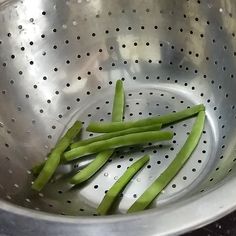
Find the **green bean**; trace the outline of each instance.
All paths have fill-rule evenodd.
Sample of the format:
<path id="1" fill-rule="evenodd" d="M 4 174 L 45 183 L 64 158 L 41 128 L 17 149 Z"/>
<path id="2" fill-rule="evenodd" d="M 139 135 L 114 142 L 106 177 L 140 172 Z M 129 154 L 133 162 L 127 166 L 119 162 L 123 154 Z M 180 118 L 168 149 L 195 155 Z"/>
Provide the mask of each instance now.
<path id="1" fill-rule="evenodd" d="M 108 214 L 110 209 L 111 209 L 112 205 L 115 201 L 117 198 L 119 194 L 125 187 L 134 176 L 149 160 L 150 159 L 148 155 L 146 155 L 131 165 L 117 181 L 108 191 L 105 195 L 102 201 L 99 205 L 97 209 L 98 214 L 103 215 L 104 215 Z"/>
<path id="2" fill-rule="evenodd" d="M 134 203 L 128 210 L 128 213 L 135 212 L 143 210 L 150 205 L 150 204 L 170 182 L 177 174 L 189 158 L 196 147 L 200 139 L 204 126 L 205 116 L 205 112 L 201 111 L 198 115 L 194 124 L 192 130 L 185 143 L 179 152 L 176 157 L 169 166 L 151 185 Z"/>
<path id="3" fill-rule="evenodd" d="M 31 170 L 31 172 L 32 172 L 34 176 L 38 176 L 41 171 L 43 168 L 46 162 L 46 161 L 52 152 L 53 150 L 52 148 L 49 153 L 47 155 L 47 159 L 40 163 L 34 166 Z M 71 143 L 69 144 L 72 144 L 73 140 L 74 139 L 71 139 Z M 55 147 L 57 145 L 56 143 Z M 70 149 L 70 147 L 67 148 Z M 59 163 L 62 164 L 64 163 Z"/>
<path id="4" fill-rule="evenodd" d="M 143 132 L 149 131 L 153 131 L 160 130 L 161 126 L 161 124 L 157 124 L 155 125 L 147 126 L 135 128 L 132 128 L 120 131 L 108 133 L 91 138 L 79 141 L 70 145 L 71 149 L 76 148 L 80 146 L 82 146 L 95 142 L 109 139 L 115 137 L 122 136 L 128 134 Z"/>
<path id="5" fill-rule="evenodd" d="M 75 175 L 74 175 L 70 181 L 71 184 L 76 184 L 76 185 L 86 181 L 90 178 L 100 169 L 101 169 L 108 160 L 113 153 L 113 150 L 105 150 L 107 151 L 100 152 L 92 162 L 87 166 Z"/>
<path id="6" fill-rule="evenodd" d="M 35 166 L 31 169 L 31 172 L 35 175 L 37 176 L 39 174 L 43 168 L 46 162 L 46 160 L 42 162 L 42 163 Z"/>
<path id="7" fill-rule="evenodd" d="M 116 148 L 146 143 L 150 142 L 155 141 L 169 140 L 173 138 L 173 132 L 169 131 L 150 131 L 148 132 L 143 132 L 125 135 L 116 137 L 106 140 L 96 142 L 83 146 L 76 148 L 64 153 L 64 157 L 65 161 L 70 161 L 86 155 L 93 154 L 98 152 Z"/>
<path id="8" fill-rule="evenodd" d="M 52 176 L 53 175 L 61 160 L 61 155 L 66 149 L 70 144 L 72 139 L 79 133 L 82 127 L 82 123 L 80 121 L 76 121 L 74 124 L 59 141 L 56 145 L 52 152 L 49 156 L 44 166 L 39 175 L 34 182 L 32 186 L 33 189 L 39 191 L 45 186 Z"/>
<path id="9" fill-rule="evenodd" d="M 105 150 L 107 151 L 103 151 L 97 155 L 95 159 L 87 166 L 79 172 L 74 176 L 72 178 L 70 182 L 73 184 L 79 184 L 83 182 L 84 182 L 90 178 L 101 169 L 112 155 L 114 151 L 115 150 Z M 123 120 L 124 104 L 124 94 L 123 83 L 120 79 L 116 82 L 116 86 L 113 104 L 112 119 L 113 122 L 121 121 Z M 111 135 L 110 136 L 106 135 L 109 137 L 98 137 L 92 138 L 85 140 L 80 141 L 72 145 L 71 144 L 71 148 L 78 147 L 89 143 L 106 139 L 113 137 L 115 137 Z M 115 136 L 118 136 L 116 133 Z"/>
<path id="10" fill-rule="evenodd" d="M 200 104 L 187 109 L 183 110 L 179 112 L 171 113 L 166 115 L 158 116 L 151 118 L 143 119 L 135 121 L 121 122 L 113 122 L 115 123 L 107 122 L 109 123 L 101 122 L 91 122 L 87 128 L 87 131 L 98 133 L 105 133 L 114 132 L 126 129 L 137 127 L 147 126 L 155 124 L 160 123 L 163 125 L 169 124 L 181 120 L 185 119 L 205 110 L 204 104 Z"/>
<path id="11" fill-rule="evenodd" d="M 121 122 L 123 120 L 124 102 L 124 91 L 123 84 L 122 80 L 117 80 L 116 84 L 115 93 L 113 104 L 112 117 L 112 122 Z"/>
<path id="12" fill-rule="evenodd" d="M 47 159 L 45 160 L 39 164 L 35 165 L 31 170 L 31 172 L 34 173 L 32 174 L 36 176 L 40 173 L 44 166 L 46 162 L 46 161 L 52 152 L 53 150 L 52 148 L 49 153 L 47 155 Z"/>

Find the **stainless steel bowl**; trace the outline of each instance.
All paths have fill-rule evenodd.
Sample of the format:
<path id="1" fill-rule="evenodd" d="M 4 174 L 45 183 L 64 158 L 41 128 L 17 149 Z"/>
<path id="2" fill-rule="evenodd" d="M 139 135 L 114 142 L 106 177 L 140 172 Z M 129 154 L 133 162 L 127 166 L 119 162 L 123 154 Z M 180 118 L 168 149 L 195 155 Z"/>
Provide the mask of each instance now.
<path id="1" fill-rule="evenodd" d="M 235 9 L 236 5 L 234 1 L 210 0 L 204 1 L 144 0 L 62 0 L 27 0 L 5 1 L 0 0 L 0 144 L 1 148 L 0 161 L 0 235 L 7 235 L 119 235 L 166 235 L 182 233 L 206 224 L 236 209 L 236 184 L 234 164 L 236 160 L 235 146 L 236 142 L 236 94 L 234 90 L 236 86 L 236 51 L 235 34 L 236 30 Z M 43 160 L 63 132 L 77 119 L 83 120 L 85 126 L 92 120 L 111 120 L 111 107 L 114 85 L 117 79 L 124 80 L 126 95 L 126 109 L 125 120 L 142 118 L 179 110 L 195 104 L 202 103 L 206 104 L 207 120 L 202 138 L 196 150 L 186 165 L 170 184 L 152 204 L 149 210 L 135 214 L 125 215 L 126 210 L 146 188 L 169 164 L 183 144 L 193 123 L 191 119 L 170 127 L 175 133 L 174 142 L 170 145 L 159 145 L 152 148 L 134 148 L 125 152 L 119 151 L 99 173 L 85 185 L 73 190 L 67 182 L 67 177 L 87 165 L 93 157 L 87 158 L 79 162 L 61 167 L 50 184 L 39 194 L 32 192 L 30 186 L 33 179 L 30 169 Z M 128 186 L 120 199 L 115 215 L 104 217 L 96 216 L 96 208 L 107 190 L 133 161 L 145 153 L 151 154 L 150 165 L 139 173 Z M 93 135 L 83 132 L 82 138 Z"/>

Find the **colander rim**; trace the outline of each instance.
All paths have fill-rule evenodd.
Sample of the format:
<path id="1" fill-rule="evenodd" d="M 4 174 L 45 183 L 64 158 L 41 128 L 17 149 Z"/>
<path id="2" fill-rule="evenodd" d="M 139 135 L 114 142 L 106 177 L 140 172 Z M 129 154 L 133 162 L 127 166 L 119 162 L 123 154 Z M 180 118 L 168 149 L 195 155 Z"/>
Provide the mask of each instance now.
<path id="1" fill-rule="evenodd" d="M 151 209 L 140 213 L 125 215 L 119 215 L 95 217 L 89 216 L 77 216 L 79 217 L 57 215 L 53 214 L 40 212 L 14 205 L 3 200 L 0 200 L 0 219 L 5 217 L 17 221 L 21 217 L 25 218 L 35 223 L 34 229 L 38 227 L 43 228 L 43 225 L 53 227 L 57 226 L 63 229 L 63 225 L 70 225 L 76 233 L 81 233 L 80 226 L 92 226 L 95 231 L 102 227 L 105 233 L 111 230 L 115 231 L 117 229 L 127 235 L 131 235 L 131 231 L 135 229 L 137 235 L 144 235 L 143 226 L 150 228 L 150 235 L 170 235 L 182 233 L 198 228 L 214 221 L 222 217 L 236 209 L 236 200 L 235 202 L 236 190 L 234 187 L 236 183 L 236 179 L 230 178 L 225 178 L 229 180 L 223 181 L 218 185 L 206 193 L 204 193 L 192 196 L 177 203 L 172 204 L 161 209 Z M 126 223 L 129 227 L 123 227 Z M 168 225 L 166 222 L 172 223 Z M 161 224 L 157 224 L 158 221 Z"/>

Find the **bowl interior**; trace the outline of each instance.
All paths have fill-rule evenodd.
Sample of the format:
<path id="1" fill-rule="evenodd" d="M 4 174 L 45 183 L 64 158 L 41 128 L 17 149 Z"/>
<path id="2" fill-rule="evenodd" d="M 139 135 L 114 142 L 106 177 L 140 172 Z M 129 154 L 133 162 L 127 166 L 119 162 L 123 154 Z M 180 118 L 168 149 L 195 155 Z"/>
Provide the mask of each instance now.
<path id="1" fill-rule="evenodd" d="M 36 2 L 26 0 L 7 2 L 0 4 L 0 143 L 1 147 L 0 162 L 0 197 L 6 201 L 31 209 L 65 215 L 96 215 L 96 208 L 102 199 L 107 189 L 117 180 L 130 164 L 145 153 L 151 156 L 150 162 L 132 181 L 122 193 L 114 212 L 118 214 L 125 213 L 128 208 L 169 164 L 174 158 L 186 139 L 195 119 L 186 120 L 167 128 L 176 132 L 173 141 L 160 143 L 153 146 L 141 146 L 118 150 L 105 167 L 93 178 L 85 184 L 77 188 L 72 188 L 68 183 L 68 178 L 91 161 L 94 156 L 61 167 L 50 184 L 40 193 L 33 192 L 30 187 L 33 177 L 30 171 L 32 167 L 42 161 L 54 146 L 58 139 L 76 119 L 83 121 L 85 127 L 91 121 L 110 121 L 115 80 L 123 79 L 126 93 L 126 108 L 124 120 L 138 119 L 180 110 L 195 104 L 205 103 L 207 119 L 203 135 L 197 148 L 186 165 L 150 207 L 159 208 L 193 196 L 204 194 L 213 187 L 217 188 L 233 169 L 235 158 L 235 129 L 236 119 L 235 106 L 236 96 L 234 89 L 236 85 L 235 76 L 235 20 L 233 16 L 236 4 L 223 5 L 219 0 L 213 3 L 209 1 L 105 1 L 48 1 L 40 0 Z M 83 132 L 82 138 L 90 137 L 94 134 Z"/>

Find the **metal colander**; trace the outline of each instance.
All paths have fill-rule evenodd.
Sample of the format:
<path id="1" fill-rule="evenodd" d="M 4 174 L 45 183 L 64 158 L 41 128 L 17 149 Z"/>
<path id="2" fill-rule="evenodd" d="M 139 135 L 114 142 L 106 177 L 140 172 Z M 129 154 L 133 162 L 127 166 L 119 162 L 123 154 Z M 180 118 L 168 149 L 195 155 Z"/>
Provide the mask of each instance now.
<path id="1" fill-rule="evenodd" d="M 235 40 L 236 24 L 235 15 L 236 5 L 234 1 L 212 0 L 183 0 L 179 1 L 169 0 L 135 0 L 51 0 L 24 0 L 10 1 L 0 0 L 0 144 L 1 148 L 0 161 L 0 235 L 110 235 L 156 235 L 177 234 L 203 225 L 220 217 L 236 208 L 236 183 L 234 167 L 235 157 L 236 113 L 235 109 L 236 97 L 235 89 L 236 85 L 236 45 Z M 138 147 L 117 151 L 102 170 L 88 182 L 82 186 L 73 188 L 68 184 L 68 178 L 89 163 L 95 157 L 85 158 L 62 167 L 58 170 L 51 183 L 40 193 L 33 192 L 30 187 L 33 179 L 30 169 L 42 161 L 61 135 L 79 118 L 86 127 L 90 121 L 110 121 L 114 91 L 114 85 L 117 79 L 123 79 L 126 92 L 126 107 L 124 120 L 138 119 L 178 111 L 195 104 L 204 103 L 206 107 L 207 119 L 202 137 L 196 150 L 185 166 L 156 200 L 151 205 L 149 210 L 140 213 L 128 215 L 123 214 L 164 169 L 170 164 L 182 146 L 191 130 L 194 119 L 189 119 L 169 127 L 175 134 L 173 141 L 150 146 Z M 101 201 L 106 191 L 120 177 L 127 167 L 145 153 L 151 156 L 150 162 L 131 182 L 119 197 L 114 216 L 102 217 L 96 216 L 96 208 Z M 91 137 L 92 133 L 83 132 L 82 138 Z"/>

